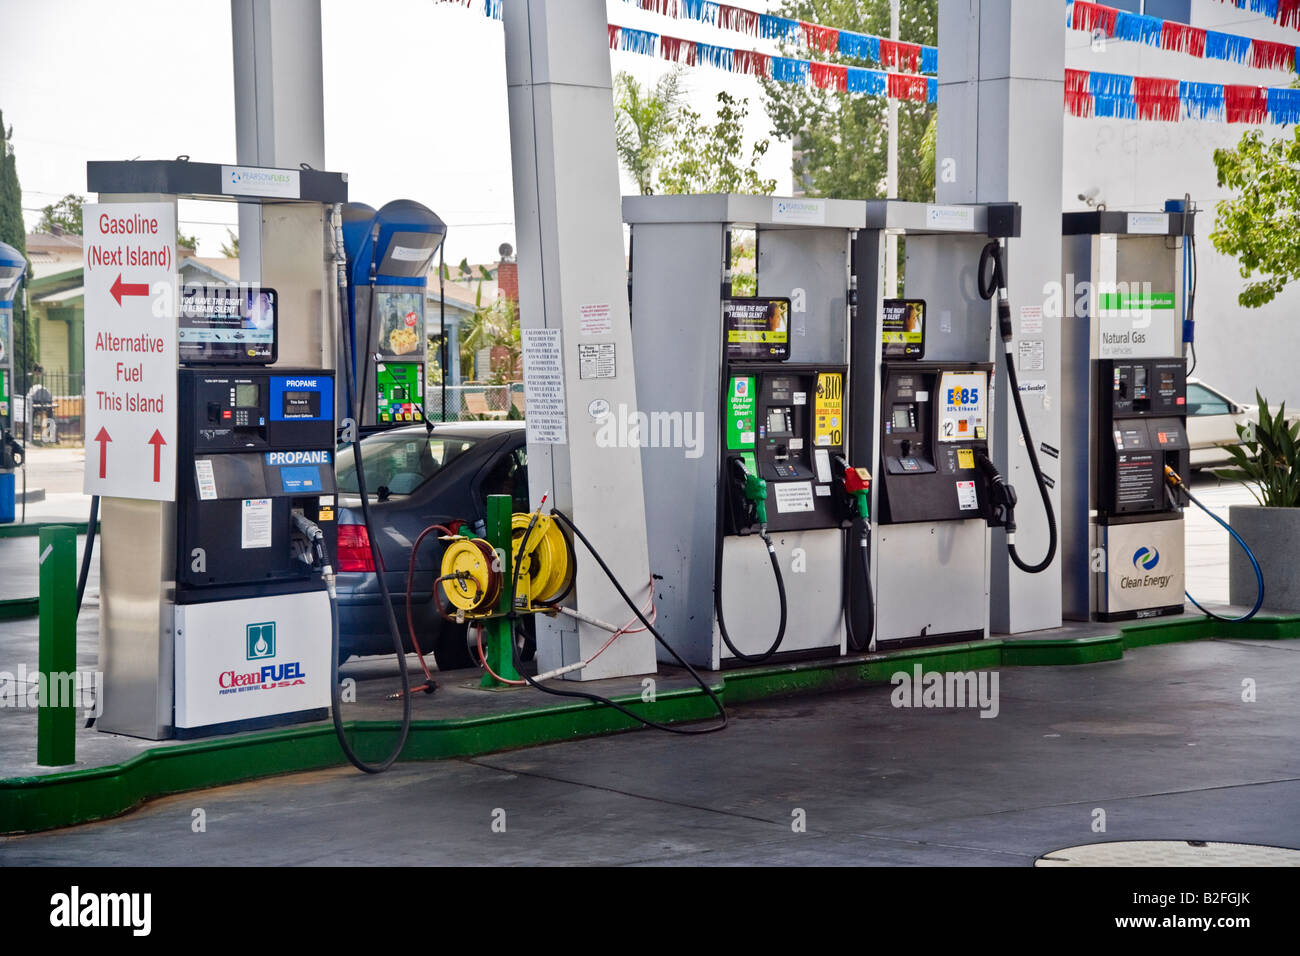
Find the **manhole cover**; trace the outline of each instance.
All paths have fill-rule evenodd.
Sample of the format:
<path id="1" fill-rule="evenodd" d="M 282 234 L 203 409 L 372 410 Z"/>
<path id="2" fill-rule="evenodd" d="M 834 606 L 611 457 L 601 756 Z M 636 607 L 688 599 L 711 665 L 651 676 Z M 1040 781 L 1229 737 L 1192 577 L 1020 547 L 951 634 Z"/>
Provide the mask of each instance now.
<path id="1" fill-rule="evenodd" d="M 1070 847 L 1046 854 L 1035 861 L 1035 867 L 1068 866 L 1111 867 L 1171 867 L 1190 866 L 1227 867 L 1250 866 L 1300 866 L 1300 850 L 1251 844 L 1187 841 L 1119 841 Z"/>

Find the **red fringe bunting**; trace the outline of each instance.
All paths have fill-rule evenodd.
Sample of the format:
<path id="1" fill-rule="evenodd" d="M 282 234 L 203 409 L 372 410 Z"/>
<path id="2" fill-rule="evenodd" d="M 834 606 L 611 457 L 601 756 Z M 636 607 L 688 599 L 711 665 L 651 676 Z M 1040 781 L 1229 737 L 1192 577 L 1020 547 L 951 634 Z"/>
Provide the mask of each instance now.
<path id="1" fill-rule="evenodd" d="M 717 24 L 719 28 L 743 33 L 754 36 L 758 36 L 760 31 L 760 17 L 758 13 L 748 10 L 720 4 Z"/>
<path id="2" fill-rule="evenodd" d="M 612 24 L 607 24 L 608 34 L 608 40 L 610 49 L 612 50 L 617 48 L 620 27 Z"/>
<path id="3" fill-rule="evenodd" d="M 664 59 L 694 67 L 697 63 L 697 47 L 694 41 L 660 35 L 661 55 Z"/>
<path id="4" fill-rule="evenodd" d="M 839 29 L 832 27 L 822 26 L 805 22 L 799 22 L 808 47 L 828 53 L 838 52 L 839 38 Z"/>
<path id="5" fill-rule="evenodd" d="M 1094 100 L 1089 90 L 1090 73 L 1086 71 L 1066 68 L 1065 73 L 1065 105 L 1070 114 L 1077 117 L 1090 117 L 1093 113 Z"/>
<path id="6" fill-rule="evenodd" d="M 910 72 L 918 72 L 922 49 L 919 45 L 896 41 L 881 39 L 880 44 L 882 64 L 887 68 L 904 69 Z"/>
<path id="7" fill-rule="evenodd" d="M 1178 80 L 1153 77 L 1134 77 L 1133 88 L 1139 119 L 1175 122 L 1179 120 L 1181 112 L 1181 104 Z"/>
<path id="8" fill-rule="evenodd" d="M 812 61 L 810 65 L 810 74 L 813 84 L 817 87 L 823 89 L 831 89 L 842 92 L 847 91 L 847 66 L 816 61 Z"/>
<path id="9" fill-rule="evenodd" d="M 769 74 L 770 59 L 768 55 L 753 51 L 735 50 L 733 57 L 733 72 L 737 73 L 762 77 Z"/>
<path id="10" fill-rule="evenodd" d="M 677 0 L 638 0 L 638 4 L 642 10 L 646 10 L 661 15 L 674 18 L 678 18 L 679 14 Z"/>
<path id="11" fill-rule="evenodd" d="M 1282 26 L 1300 29 L 1300 0 L 1280 0 L 1276 22 Z"/>
<path id="12" fill-rule="evenodd" d="M 1199 58 L 1204 58 L 1206 43 L 1206 30 L 1171 21 L 1165 20 L 1162 27 L 1161 44 L 1162 49 L 1183 52 Z"/>
<path id="13" fill-rule="evenodd" d="M 1113 36 L 1118 13 L 1117 9 L 1094 3 L 1074 0 L 1071 27 L 1076 30 L 1082 30 L 1090 32 L 1099 28 L 1108 36 Z"/>
<path id="14" fill-rule="evenodd" d="M 1293 69 L 1295 55 L 1295 47 L 1291 45 L 1251 38 L 1251 66 L 1262 69 Z"/>
<path id="15" fill-rule="evenodd" d="M 928 79 L 924 76 L 889 73 L 888 78 L 887 94 L 890 98 L 914 100 L 926 103 L 928 90 Z"/>
<path id="16" fill-rule="evenodd" d="M 1224 85 L 1226 117 L 1227 123 L 1241 123 L 1258 124 L 1263 122 L 1267 114 L 1267 87 L 1236 85 Z"/>

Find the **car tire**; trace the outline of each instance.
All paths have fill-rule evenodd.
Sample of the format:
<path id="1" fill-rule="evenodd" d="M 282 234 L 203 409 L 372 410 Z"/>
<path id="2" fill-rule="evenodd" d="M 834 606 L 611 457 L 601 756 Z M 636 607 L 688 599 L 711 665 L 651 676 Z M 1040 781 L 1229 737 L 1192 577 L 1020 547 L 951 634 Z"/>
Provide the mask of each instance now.
<path id="1" fill-rule="evenodd" d="M 468 644 L 468 629 L 466 625 L 443 621 L 434 645 L 434 653 L 438 669 L 444 671 L 468 668 L 476 665 Z"/>

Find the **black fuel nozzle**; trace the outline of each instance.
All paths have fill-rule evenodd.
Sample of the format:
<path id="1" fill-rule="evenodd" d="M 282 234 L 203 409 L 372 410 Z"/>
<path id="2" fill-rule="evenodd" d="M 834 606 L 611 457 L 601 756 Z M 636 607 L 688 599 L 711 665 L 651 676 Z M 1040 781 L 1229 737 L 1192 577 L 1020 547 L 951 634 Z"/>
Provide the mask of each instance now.
<path id="1" fill-rule="evenodd" d="M 976 453 L 977 467 L 986 480 L 988 500 L 988 511 L 986 519 L 991 527 L 1002 527 L 1006 532 L 1008 543 L 1013 543 L 1016 529 L 1015 513 L 1018 497 L 1014 487 L 1006 482 L 986 452 L 982 450 Z"/>

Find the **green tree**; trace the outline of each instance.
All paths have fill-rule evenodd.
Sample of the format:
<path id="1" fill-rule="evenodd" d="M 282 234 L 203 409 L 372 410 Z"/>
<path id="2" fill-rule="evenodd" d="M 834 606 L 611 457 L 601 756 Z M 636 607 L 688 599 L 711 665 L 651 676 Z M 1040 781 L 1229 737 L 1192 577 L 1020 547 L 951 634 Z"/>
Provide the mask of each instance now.
<path id="1" fill-rule="evenodd" d="M 474 362 L 476 353 L 483 348 L 505 347 L 510 351 L 506 368 L 513 370 L 521 352 L 521 333 L 514 302 L 501 295 L 488 302 L 483 302 L 483 291 L 481 281 L 475 295 L 475 307 L 471 315 L 460 324 L 460 358 L 463 379 L 469 381 L 475 378 Z M 492 384 L 502 384 L 498 380 Z"/>
<path id="2" fill-rule="evenodd" d="M 621 70 L 614 78 L 616 146 L 621 163 L 636 183 L 639 192 L 644 195 L 652 194 L 655 186 L 655 175 L 680 110 L 682 67 L 675 67 L 661 76 L 653 87 L 643 85 L 627 72 Z"/>
<path id="3" fill-rule="evenodd" d="M 26 257 L 25 228 L 22 212 L 22 193 L 16 170 L 16 159 L 12 140 L 13 128 L 4 126 L 2 112 L 0 112 L 0 240 L 13 247 Z M 13 367 L 16 380 L 10 387 L 15 393 L 21 387 L 23 370 L 32 368 L 37 349 L 29 316 L 21 294 L 13 305 L 13 340 L 14 352 Z M 27 273 L 30 278 L 31 268 L 29 260 Z"/>
<path id="4" fill-rule="evenodd" d="M 748 160 L 743 160 L 744 144 L 744 122 L 748 114 L 748 101 L 723 91 L 718 93 L 717 122 L 711 125 L 702 123 L 700 115 L 691 109 L 683 107 L 673 128 L 671 141 L 659 172 L 659 184 L 664 193 L 743 193 L 768 195 L 775 191 L 776 179 L 761 179 L 757 169 L 771 142 L 765 138 L 752 144 Z"/>
<path id="5" fill-rule="evenodd" d="M 885 98 L 824 90 L 764 79 L 764 104 L 779 140 L 793 140 L 795 152 L 794 175 L 808 194 L 833 198 L 885 198 L 888 151 L 888 106 Z M 933 104 L 898 101 L 898 198 L 914 201 L 933 201 L 935 184 L 934 142 L 936 109 Z M 786 0 L 773 13 L 785 17 L 886 37 L 890 34 L 890 0 Z M 935 45 L 937 35 L 937 0 L 900 0 L 900 38 L 906 42 Z M 783 44 L 787 55 L 879 69 L 878 63 Z"/>
<path id="6" fill-rule="evenodd" d="M 227 240 L 222 243 L 221 248 L 222 255 L 228 258 L 239 258 L 239 236 L 231 229 L 227 227 Z"/>
<path id="7" fill-rule="evenodd" d="M 37 232 L 53 233 L 60 230 L 66 234 L 83 235 L 83 212 L 84 198 L 76 194 L 67 194 L 57 202 L 43 207 L 40 220 L 36 228 Z"/>
<path id="8" fill-rule="evenodd" d="M 1219 187 L 1232 190 L 1234 197 L 1217 203 L 1215 228 L 1210 237 L 1217 251 L 1237 258 L 1241 278 L 1250 280 L 1238 297 L 1239 305 L 1252 309 L 1272 301 L 1290 281 L 1300 277 L 1300 234 L 1295 227 L 1300 214 L 1300 126 L 1291 138 L 1265 142 L 1260 130 L 1248 131 L 1234 149 L 1215 149 L 1214 157 Z"/>

